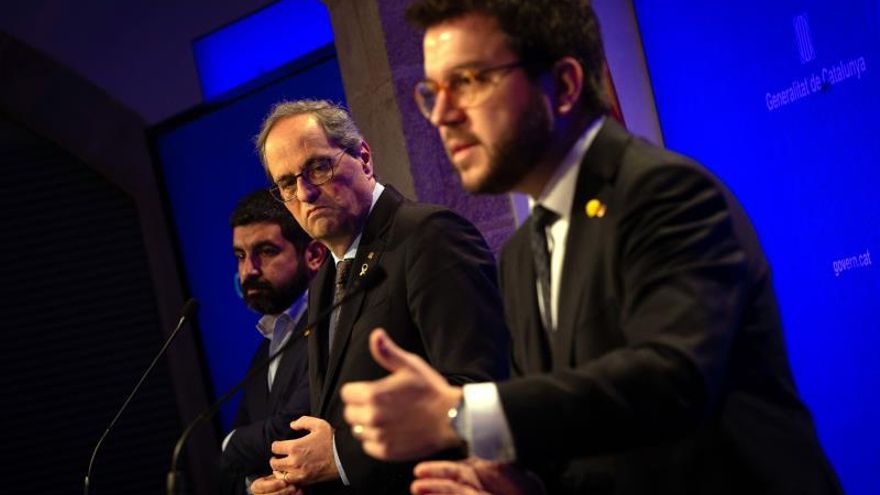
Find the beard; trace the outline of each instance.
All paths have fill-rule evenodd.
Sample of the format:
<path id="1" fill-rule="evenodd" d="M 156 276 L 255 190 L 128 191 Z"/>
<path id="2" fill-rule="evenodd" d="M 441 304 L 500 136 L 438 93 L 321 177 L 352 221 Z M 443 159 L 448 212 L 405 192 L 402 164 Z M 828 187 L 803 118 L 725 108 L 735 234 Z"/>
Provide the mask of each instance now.
<path id="1" fill-rule="evenodd" d="M 509 192 L 522 181 L 525 177 L 538 163 L 550 143 L 553 130 L 553 119 L 545 105 L 540 92 L 534 90 L 520 120 L 488 150 L 488 158 L 487 171 L 484 177 L 476 183 L 464 187 L 469 193 L 484 194 L 499 194 Z"/>
<path id="2" fill-rule="evenodd" d="M 300 269 L 290 281 L 277 287 L 266 281 L 255 277 L 249 278 L 241 283 L 242 290 L 246 305 L 252 310 L 261 314 L 277 315 L 289 308 L 308 286 L 308 280 L 305 269 Z M 258 289 L 256 293 L 249 294 L 248 289 Z"/>

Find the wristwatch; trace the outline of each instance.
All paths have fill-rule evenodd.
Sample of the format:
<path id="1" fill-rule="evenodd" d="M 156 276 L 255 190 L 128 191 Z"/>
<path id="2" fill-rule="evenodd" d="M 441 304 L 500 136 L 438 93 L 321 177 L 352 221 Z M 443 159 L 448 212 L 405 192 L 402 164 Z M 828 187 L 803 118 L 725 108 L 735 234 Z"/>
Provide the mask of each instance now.
<path id="1" fill-rule="evenodd" d="M 447 414 L 451 426 L 461 440 L 466 443 L 469 441 L 469 425 L 467 424 L 466 403 L 463 395 L 455 407 L 448 409 Z"/>

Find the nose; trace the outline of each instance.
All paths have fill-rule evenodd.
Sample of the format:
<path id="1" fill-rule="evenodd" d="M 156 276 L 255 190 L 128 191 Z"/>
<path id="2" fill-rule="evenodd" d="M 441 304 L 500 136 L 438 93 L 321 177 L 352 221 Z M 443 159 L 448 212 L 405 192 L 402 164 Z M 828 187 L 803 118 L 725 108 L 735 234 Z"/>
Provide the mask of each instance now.
<path id="1" fill-rule="evenodd" d="M 240 277 L 242 281 L 252 276 L 259 276 L 261 273 L 260 265 L 258 257 L 249 255 L 240 261 L 239 267 Z"/>
<path id="2" fill-rule="evenodd" d="M 464 113 L 453 101 L 446 90 L 440 90 L 436 96 L 435 103 L 432 109 L 430 121 L 435 127 L 447 126 L 454 125 L 459 122 L 464 118 Z"/>
<path id="3" fill-rule="evenodd" d="M 320 191 L 318 187 L 313 185 L 302 177 L 297 178 L 297 188 L 296 195 L 298 200 L 303 203 L 312 203 L 317 199 L 320 194 Z"/>

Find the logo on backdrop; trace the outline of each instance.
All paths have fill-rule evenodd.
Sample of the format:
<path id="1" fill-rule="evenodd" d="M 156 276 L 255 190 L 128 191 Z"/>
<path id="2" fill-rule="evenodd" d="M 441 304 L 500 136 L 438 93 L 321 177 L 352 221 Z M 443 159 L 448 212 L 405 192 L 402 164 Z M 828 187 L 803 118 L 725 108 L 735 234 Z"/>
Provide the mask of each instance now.
<path id="1" fill-rule="evenodd" d="M 861 80 L 868 69 L 865 57 L 861 55 L 841 57 L 806 74 L 795 75 L 789 84 L 781 89 L 775 89 L 765 92 L 764 97 L 766 108 L 771 112 L 778 111 L 790 105 L 804 101 L 810 97 L 821 93 L 825 93 L 842 83 L 854 80 Z M 810 26 L 808 14 L 804 12 L 794 16 L 792 20 L 795 41 L 801 65 L 805 66 L 818 59 L 814 41 L 813 31 Z"/>
<path id="2" fill-rule="evenodd" d="M 804 64 L 814 60 L 816 56 L 813 44 L 812 35 L 809 24 L 808 18 L 805 12 L 794 17 L 793 22 L 801 63 Z"/>

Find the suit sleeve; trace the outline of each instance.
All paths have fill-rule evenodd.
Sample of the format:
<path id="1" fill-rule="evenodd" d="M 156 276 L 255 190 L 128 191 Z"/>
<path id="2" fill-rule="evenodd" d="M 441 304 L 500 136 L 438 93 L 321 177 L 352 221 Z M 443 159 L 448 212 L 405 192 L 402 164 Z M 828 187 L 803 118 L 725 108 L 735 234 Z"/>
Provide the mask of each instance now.
<path id="1" fill-rule="evenodd" d="M 285 440 L 300 437 L 304 433 L 295 431 L 290 428 L 289 423 L 305 413 L 302 412 L 289 412 L 275 415 L 269 418 L 242 426 L 236 429 L 227 447 L 223 452 L 221 460 L 224 471 L 244 476 L 261 476 L 270 474 L 269 460 L 272 456 L 271 449 L 271 442 L 279 440 Z"/>
<path id="2" fill-rule="evenodd" d="M 447 210 L 434 215 L 424 222 L 408 253 L 407 265 L 408 305 L 425 347 L 429 363 L 451 383 L 458 385 L 474 382 L 505 380 L 509 373 L 508 357 L 509 339 L 497 285 L 497 275 L 495 261 L 478 230 L 467 221 Z"/>
<path id="3" fill-rule="evenodd" d="M 400 221 L 415 225 L 407 243 L 401 282 L 406 286 L 406 308 L 417 333 L 408 338 L 421 343 L 426 359 L 453 384 L 501 380 L 507 377 L 509 337 L 503 318 L 494 259 L 478 230 L 467 221 L 448 211 L 437 210 L 426 216 L 407 218 L 412 211 L 401 212 Z M 402 468 L 403 464 L 383 463 L 369 457 L 363 450 L 360 442 L 352 438 L 350 430 L 344 427 L 336 430 L 336 446 L 346 474 L 353 486 L 362 486 L 370 480 L 387 479 L 388 485 L 407 487 L 412 477 L 412 466 Z M 463 453 L 458 450 L 440 453 L 436 458 L 460 458 Z"/>
<path id="4" fill-rule="evenodd" d="M 221 468 L 224 473 L 240 476 L 254 476 L 271 474 L 268 461 L 271 456 L 271 442 L 279 440 L 284 440 L 303 436 L 303 432 L 295 431 L 290 428 L 290 422 L 303 415 L 309 415 L 309 390 L 305 358 L 299 358 L 285 393 L 284 407 L 278 413 L 262 419 L 250 418 L 247 412 L 247 395 L 243 398 L 238 419 L 244 421 L 238 422 L 233 435 L 221 456 Z M 286 352 L 285 359 L 293 359 L 293 356 L 304 356 L 303 348 L 293 347 Z M 256 354 L 255 363 L 262 362 L 268 354 Z M 265 377 L 260 375 L 254 378 L 260 379 Z"/>
<path id="5" fill-rule="evenodd" d="M 718 184 L 691 165 L 672 165 L 654 168 L 629 182 L 632 186 L 622 192 L 616 204 L 623 205 L 612 248 L 618 258 L 615 268 L 621 300 L 617 301 L 619 329 L 626 341 L 625 345 L 572 369 L 513 380 L 499 385 L 500 399 L 512 430 L 519 460 L 528 464 L 549 459 L 609 453 L 636 445 L 648 445 L 676 437 L 697 426 L 721 387 L 728 356 L 747 293 L 747 259 L 735 233 L 728 200 Z M 602 329 L 583 328 L 575 331 L 591 332 Z"/>

